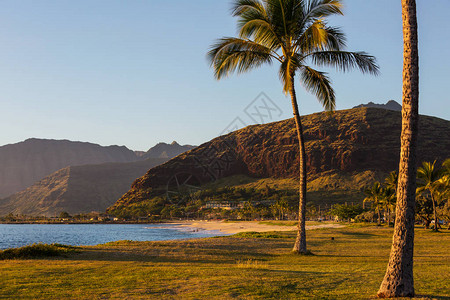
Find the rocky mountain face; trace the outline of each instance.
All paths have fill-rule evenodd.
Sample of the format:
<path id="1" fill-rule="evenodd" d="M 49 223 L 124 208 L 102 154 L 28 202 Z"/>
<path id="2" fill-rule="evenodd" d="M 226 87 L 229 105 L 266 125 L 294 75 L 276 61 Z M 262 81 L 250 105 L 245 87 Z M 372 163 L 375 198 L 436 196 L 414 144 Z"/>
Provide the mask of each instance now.
<path id="1" fill-rule="evenodd" d="M 195 146 L 189 145 L 180 145 L 175 141 L 174 140 L 171 144 L 163 143 L 159 143 L 153 147 L 151 148 L 145 153 L 142 156 L 143 159 L 154 158 L 172 158 L 179 155 L 180 154 L 195 148 Z"/>
<path id="2" fill-rule="evenodd" d="M 267 124 L 250 126 L 212 140 L 161 165 L 149 170 L 145 175 L 135 181 L 130 190 L 117 201 L 108 211 L 113 212 L 134 203 L 138 203 L 168 192 L 173 185 L 198 186 L 231 176 L 241 174 L 257 178 L 297 178 L 299 173 L 298 164 L 298 145 L 293 119 Z M 318 113 L 302 117 L 306 142 L 307 166 L 310 181 L 330 171 L 342 174 L 354 174 L 369 171 L 386 173 L 398 168 L 401 124 L 401 112 L 383 109 L 362 107 L 333 113 Z M 450 157 L 450 121 L 421 115 L 418 151 L 418 161 L 428 161 L 441 160 Z M 361 187 L 353 187 L 359 191 Z"/>
<path id="3" fill-rule="evenodd" d="M 0 198 L 4 197 L 24 189 L 48 175 L 62 168 L 69 166 L 73 166 L 89 164 L 98 164 L 110 162 L 130 162 L 139 160 L 134 152 L 123 146 L 112 146 L 104 147 L 96 144 L 63 140 L 29 139 L 23 142 L 7 145 L 0 147 Z"/>
<path id="4" fill-rule="evenodd" d="M 367 104 L 363 104 L 353 107 L 355 108 L 366 107 L 375 108 L 379 108 L 391 110 L 396 111 L 400 111 L 402 110 L 402 106 L 397 102 L 393 100 L 389 100 L 386 104 L 375 104 L 377 103 L 370 102 Z"/>
<path id="5" fill-rule="evenodd" d="M 146 173 L 148 169 L 165 162 L 167 158 L 154 158 L 141 161 L 122 163 L 109 163 L 94 165 L 70 166 L 59 170 L 44 178 L 25 190 L 0 201 L 0 215 L 6 215 L 10 213 L 17 214 L 51 216 L 56 216 L 65 211 L 71 214 L 84 213 L 88 213 L 94 211 L 103 212 L 128 190 L 131 184 L 136 178 L 141 176 Z"/>

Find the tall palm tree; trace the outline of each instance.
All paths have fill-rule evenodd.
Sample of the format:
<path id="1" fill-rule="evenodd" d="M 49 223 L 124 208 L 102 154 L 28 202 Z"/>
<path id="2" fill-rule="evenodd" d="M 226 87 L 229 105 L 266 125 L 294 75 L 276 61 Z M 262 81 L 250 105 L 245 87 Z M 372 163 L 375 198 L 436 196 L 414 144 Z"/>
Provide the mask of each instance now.
<path id="1" fill-rule="evenodd" d="M 364 192 L 367 196 L 363 201 L 366 202 L 372 202 L 372 206 L 377 213 L 378 217 L 377 225 L 381 225 L 381 211 L 384 207 L 384 200 L 383 202 L 384 196 L 384 191 L 380 183 L 379 182 L 375 182 L 372 187 L 366 189 Z"/>
<path id="2" fill-rule="evenodd" d="M 245 72 L 265 64 L 279 63 L 279 75 L 285 94 L 290 93 L 299 146 L 299 167 L 300 171 L 299 198 L 299 221 L 297 238 L 293 250 L 298 253 L 307 253 L 305 224 L 306 202 L 306 156 L 301 122 L 294 85 L 297 74 L 301 83 L 307 90 L 315 94 L 326 110 L 331 111 L 335 109 L 335 94 L 327 74 L 310 67 L 307 63 L 312 63 L 319 66 L 330 66 L 343 71 L 356 67 L 365 73 L 378 74 L 378 68 L 374 57 L 362 52 L 352 52 L 342 51 L 345 45 L 345 37 L 339 28 L 329 26 L 324 19 L 332 15 L 342 14 L 340 0 L 234 0 L 232 15 L 238 17 L 238 24 L 239 36 L 222 38 L 211 49 L 208 54 L 211 64 L 215 71 L 215 78 L 220 79 L 236 71 L 240 73 Z"/>
<path id="3" fill-rule="evenodd" d="M 403 60 L 403 82 L 402 115 L 401 147 L 400 152 L 399 177 L 397 191 L 396 219 L 390 256 L 385 276 L 377 293 L 378 297 L 414 297 L 413 265 L 414 233 L 416 178 L 417 163 L 416 154 L 418 130 L 419 74 L 418 39 L 417 30 L 416 4 L 415 0 L 401 0 L 402 10 L 404 51 Z"/>
<path id="4" fill-rule="evenodd" d="M 418 184 L 417 193 L 429 193 L 433 207 L 434 221 L 434 231 L 438 231 L 437 205 L 444 197 L 446 193 L 447 185 L 447 178 L 444 174 L 443 169 L 442 170 L 435 167 L 436 160 L 432 163 L 428 162 L 423 162 L 422 167 L 418 168 L 417 175 L 419 180 Z"/>

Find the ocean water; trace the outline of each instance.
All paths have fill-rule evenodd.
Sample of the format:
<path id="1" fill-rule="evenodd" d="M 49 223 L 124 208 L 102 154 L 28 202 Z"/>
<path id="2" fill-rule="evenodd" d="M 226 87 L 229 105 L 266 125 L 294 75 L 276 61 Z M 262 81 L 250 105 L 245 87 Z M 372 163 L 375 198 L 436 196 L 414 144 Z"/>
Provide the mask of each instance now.
<path id="1" fill-rule="evenodd" d="M 216 236 L 225 234 L 218 231 L 195 230 L 194 228 L 186 227 L 182 227 L 178 224 L 0 224 L 0 249 L 3 249 L 22 246 L 35 243 L 58 243 L 76 246 L 85 245 L 95 245 L 113 241 L 123 240 L 146 241 L 157 241 L 209 237 Z"/>

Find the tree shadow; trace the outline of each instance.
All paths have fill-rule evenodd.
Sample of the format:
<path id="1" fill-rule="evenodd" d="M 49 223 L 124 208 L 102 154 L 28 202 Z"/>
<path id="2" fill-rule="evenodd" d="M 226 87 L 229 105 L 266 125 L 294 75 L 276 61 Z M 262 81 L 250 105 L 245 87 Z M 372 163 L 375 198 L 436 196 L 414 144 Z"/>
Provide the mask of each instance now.
<path id="1" fill-rule="evenodd" d="M 347 236 L 351 236 L 360 239 L 367 239 L 377 236 L 374 234 L 358 232 L 351 232 L 343 231 L 339 233 Z"/>
<path id="2" fill-rule="evenodd" d="M 430 299 L 445 300 L 450 300 L 450 296 L 446 296 L 432 295 L 428 295 L 418 294 L 412 299 L 421 299 L 426 300 Z M 404 298 L 407 299 L 411 299 L 409 298 Z"/>
<path id="3" fill-rule="evenodd" d="M 265 253 L 254 251 L 251 249 L 242 249 L 237 248 L 232 251 L 228 248 L 223 250 L 203 248 L 193 249 L 199 251 L 191 251 L 185 252 L 185 249 L 178 249 L 174 252 L 167 252 L 161 248 L 140 250 L 134 249 L 108 248 L 104 249 L 95 247 L 84 248 L 79 252 L 53 258 L 56 260 L 85 261 L 98 261 L 121 262 L 127 262 L 174 263 L 185 263 L 214 264 L 235 263 L 239 260 L 245 260 L 249 259 L 265 261 L 277 255 Z"/>

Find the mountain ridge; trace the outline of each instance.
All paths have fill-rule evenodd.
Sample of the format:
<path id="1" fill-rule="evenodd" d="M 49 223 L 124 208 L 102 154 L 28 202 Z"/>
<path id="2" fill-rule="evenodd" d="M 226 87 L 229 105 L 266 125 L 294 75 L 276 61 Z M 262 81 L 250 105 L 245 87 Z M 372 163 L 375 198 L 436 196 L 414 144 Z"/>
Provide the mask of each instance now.
<path id="1" fill-rule="evenodd" d="M 390 100 L 385 104 L 377 104 L 373 102 L 370 102 L 366 104 L 361 104 L 357 106 L 353 107 L 354 108 L 367 107 L 374 108 L 378 108 L 391 110 L 396 111 L 400 111 L 402 110 L 402 106 L 397 102 L 394 100 Z"/>
<path id="2" fill-rule="evenodd" d="M 70 166 L 74 166 L 106 163 L 113 162 L 127 162 L 142 161 L 151 158 L 162 158 L 169 159 L 181 153 L 190 150 L 196 146 L 186 145 L 182 146 L 175 142 L 171 144 L 160 143 L 150 148 L 147 152 L 133 151 L 124 146 L 113 145 L 105 146 L 89 142 L 49 139 L 30 138 L 21 142 L 0 146 L 0 198 L 6 197 L 23 190 L 40 180 L 58 170 Z"/>
<path id="3" fill-rule="evenodd" d="M 0 147 L 0 197 L 4 197 L 24 189 L 48 175 L 62 168 L 72 165 L 99 164 L 109 162 L 129 162 L 138 160 L 134 152 L 123 146 L 99 146 L 101 145 L 85 142 L 75 142 L 67 140 L 62 140 L 40 139 L 32 138 L 18 143 L 5 145 Z"/>
<path id="4" fill-rule="evenodd" d="M 63 211 L 73 214 L 95 212 L 103 212 L 128 190 L 132 182 L 138 177 L 143 175 L 149 169 L 168 160 L 161 157 L 140 161 L 121 163 L 107 163 L 95 165 L 67 166 L 45 177 L 23 191 L 14 194 L 4 199 L 0 200 L 0 215 L 6 215 L 10 213 L 17 214 L 47 216 L 57 216 Z"/>
<path id="5" fill-rule="evenodd" d="M 241 174 L 256 178 L 296 178 L 298 174 L 298 146 L 293 119 L 261 125 L 253 125 L 214 139 L 161 165 L 149 170 L 144 176 L 134 181 L 130 190 L 107 210 L 113 212 L 129 205 L 142 202 L 156 196 L 165 194 L 174 177 L 179 181 L 188 178 L 199 186 L 218 179 Z M 394 170 L 398 167 L 400 148 L 401 113 L 384 109 L 364 107 L 339 111 L 332 114 L 324 113 L 316 113 L 302 117 L 307 154 L 307 168 L 310 180 L 314 180 L 322 173 L 332 171 L 348 173 L 371 171 L 385 173 Z M 418 152 L 418 161 L 425 160 L 444 159 L 450 156 L 450 121 L 421 115 Z M 359 190 L 363 187 L 355 187 Z"/>

